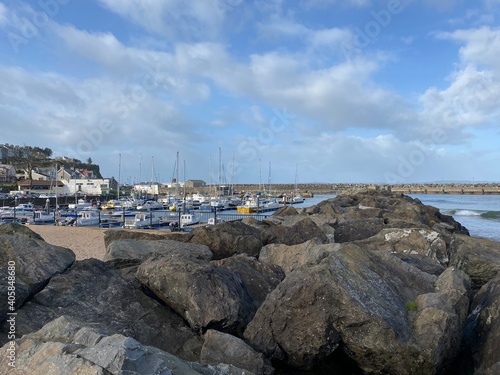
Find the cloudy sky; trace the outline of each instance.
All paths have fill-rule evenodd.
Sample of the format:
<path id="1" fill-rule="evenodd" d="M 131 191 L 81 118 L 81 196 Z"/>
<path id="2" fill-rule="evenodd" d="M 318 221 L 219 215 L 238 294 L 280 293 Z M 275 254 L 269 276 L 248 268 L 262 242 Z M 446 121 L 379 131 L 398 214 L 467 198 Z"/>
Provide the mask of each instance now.
<path id="1" fill-rule="evenodd" d="M 170 181 L 176 174 L 176 157 L 179 153 L 179 179 L 202 179 L 209 183 L 284 182 L 371 182 L 382 183 L 464 181 L 500 181 L 500 0 L 343 0 L 0 0 L 0 143 L 52 148 L 55 156 L 67 156 L 98 163 L 104 177 L 119 177 L 124 184 L 140 181 Z"/>

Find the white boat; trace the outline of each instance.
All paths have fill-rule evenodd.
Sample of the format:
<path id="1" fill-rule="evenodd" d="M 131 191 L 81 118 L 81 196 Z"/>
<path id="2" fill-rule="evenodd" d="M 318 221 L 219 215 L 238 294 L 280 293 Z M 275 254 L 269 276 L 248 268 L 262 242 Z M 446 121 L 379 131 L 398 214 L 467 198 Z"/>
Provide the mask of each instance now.
<path id="1" fill-rule="evenodd" d="M 78 215 L 76 222 L 76 226 L 92 226 L 99 225 L 100 221 L 100 214 L 97 210 L 91 209 L 84 209 L 79 212 Z"/>
<path id="2" fill-rule="evenodd" d="M 29 203 L 24 203 L 26 204 L 19 204 L 18 206 L 10 208 L 7 209 L 3 208 L 0 214 L 0 218 L 1 218 L 5 219 L 10 217 L 14 217 L 17 219 L 22 219 L 26 220 L 29 218 L 33 218 L 34 216 L 35 210 L 33 204 Z"/>
<path id="3" fill-rule="evenodd" d="M 73 210 L 80 210 L 89 207 L 91 207 L 91 203 L 83 199 L 78 199 L 77 203 L 70 204 L 68 205 L 68 209 Z"/>
<path id="4" fill-rule="evenodd" d="M 27 223 L 30 224 L 43 224 L 54 223 L 54 214 L 52 213 L 48 213 L 44 211 L 34 211 L 34 216 L 27 219 Z"/>
<path id="5" fill-rule="evenodd" d="M 198 214 L 192 213 L 185 213 L 181 215 L 180 220 L 180 227 L 182 228 L 192 225 L 197 224 L 200 222 L 200 218 Z"/>
<path id="6" fill-rule="evenodd" d="M 137 229 L 146 228 L 154 226 L 158 226 L 162 223 L 164 212 L 154 211 L 155 210 L 151 211 L 136 212 L 133 219 L 125 220 L 125 228 L 132 229 Z"/>
<path id="7" fill-rule="evenodd" d="M 152 200 L 147 200 L 149 201 L 144 202 L 144 204 L 140 206 L 137 206 L 137 210 L 143 211 L 146 210 L 157 210 L 162 209 L 164 208 L 162 204 L 160 202 Z"/>

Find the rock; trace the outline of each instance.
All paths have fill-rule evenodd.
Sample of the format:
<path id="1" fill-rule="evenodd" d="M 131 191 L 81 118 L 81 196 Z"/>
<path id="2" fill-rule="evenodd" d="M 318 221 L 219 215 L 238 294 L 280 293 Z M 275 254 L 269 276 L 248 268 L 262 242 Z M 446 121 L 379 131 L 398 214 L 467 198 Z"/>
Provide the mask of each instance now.
<path id="1" fill-rule="evenodd" d="M 72 317 L 62 316 L 48 323 L 38 331 L 25 336 L 15 342 L 16 361 L 14 369 L 8 365 L 8 357 L 9 345 L 0 349 L 0 374 L 60 375 L 75 374 L 93 374 L 98 375 L 117 374 L 153 374 L 166 375 L 170 374 L 189 375 L 197 375 L 201 374 L 210 375 L 236 373 L 244 374 L 243 370 L 230 372 L 224 367 L 208 367 L 193 363 L 186 362 L 168 352 L 162 351 L 157 348 L 144 345 L 133 338 L 114 333 L 104 328 L 86 323 Z"/>
<path id="2" fill-rule="evenodd" d="M 104 232 L 104 240 L 106 249 L 113 242 L 117 240 L 168 240 L 173 240 L 181 242 L 188 242 L 192 235 L 188 232 L 180 232 L 158 231 L 152 233 L 148 231 L 142 230 L 131 230 L 115 229 L 111 229 Z"/>
<path id="3" fill-rule="evenodd" d="M 314 238 L 318 238 L 323 243 L 327 243 L 330 241 L 323 231 L 309 218 L 305 217 L 302 219 L 290 226 L 284 225 L 276 225 L 265 228 L 261 231 L 262 240 L 263 244 L 278 243 L 280 244 L 293 245 L 302 243 Z"/>
<path id="4" fill-rule="evenodd" d="M 500 243 L 484 239 L 455 234 L 450 247 L 450 261 L 449 266 L 453 266 L 462 270 L 470 276 L 472 283 L 473 289 L 479 289 L 490 280 L 494 278 L 500 272 Z"/>
<path id="5" fill-rule="evenodd" d="M 286 274 L 288 274 L 303 265 L 309 263 L 314 264 L 318 263 L 340 247 L 340 244 L 322 244 L 320 240 L 316 238 L 297 245 L 270 244 L 263 247 L 259 256 L 259 261 L 263 263 L 273 264 L 282 268 Z"/>
<path id="6" fill-rule="evenodd" d="M 499 373 L 500 365 L 500 314 L 500 275 L 499 274 L 481 287 L 481 288 L 475 296 L 471 305 L 471 312 L 467 319 L 466 326 L 462 340 L 462 347 L 461 360 L 457 369 L 457 374 L 463 375 L 472 373 L 486 375 L 493 375 Z"/>
<path id="7" fill-rule="evenodd" d="M 383 218 L 367 218 L 363 219 L 355 219 L 337 223 L 334 227 L 335 230 L 334 235 L 334 241 L 338 243 L 342 243 L 364 239 L 374 236 L 383 229 L 385 224 Z"/>
<path id="8" fill-rule="evenodd" d="M 127 239 L 123 240 L 114 240 L 106 249 L 105 260 L 119 271 L 121 276 L 132 283 L 136 283 L 135 275 L 138 267 L 143 261 L 152 256 L 178 256 L 182 257 L 207 260 L 208 262 L 212 257 L 212 253 L 208 247 L 204 245 L 194 244 L 162 239 L 152 240 L 140 240 Z"/>
<path id="9" fill-rule="evenodd" d="M 449 268 L 439 276 L 436 282 L 434 292 L 420 295 L 415 300 L 418 307 L 413 323 L 418 346 L 428 359 L 429 371 L 441 373 L 448 368 L 459 351 L 462 331 L 469 307 L 470 279 L 465 273 L 459 270 Z"/>
<path id="10" fill-rule="evenodd" d="M 119 260 L 136 260 L 141 262 L 152 256 L 178 256 L 188 258 L 199 259 L 208 261 L 212 259 L 212 253 L 207 246 L 193 243 L 186 243 L 170 240 L 135 240 L 129 239 L 127 240 L 114 240 L 106 249 L 106 253 L 104 257 L 104 261 Z"/>
<path id="11" fill-rule="evenodd" d="M 276 217 L 281 217 L 298 215 L 298 212 L 296 208 L 292 206 L 288 205 L 287 205 L 283 207 L 274 212 L 271 216 Z"/>
<path id="12" fill-rule="evenodd" d="M 19 308 L 30 298 L 41 290 L 54 275 L 64 272 L 75 260 L 75 255 L 71 250 L 46 243 L 43 238 L 24 225 L 14 223 L 0 225 L 0 297 L 3 302 L 0 307 L 0 321 L 4 320 L 9 312 L 14 312 L 10 309 L 13 305 L 7 303 L 8 299 L 9 285 L 14 286 L 15 307 Z"/>
<path id="13" fill-rule="evenodd" d="M 223 363 L 230 364 L 256 375 L 273 373 L 272 367 L 267 364 L 263 355 L 257 352 L 242 340 L 234 336 L 214 330 L 207 330 L 204 336 L 204 342 L 200 358 L 201 363 L 206 364 L 217 365 Z"/>
<path id="14" fill-rule="evenodd" d="M 263 245 L 260 236 L 259 230 L 243 223 L 236 221 L 234 222 L 225 222 L 215 226 L 210 226 L 195 228 L 191 233 L 192 236 L 189 242 L 208 246 L 213 253 L 213 259 L 221 259 L 229 257 L 235 254 L 241 254 L 245 253 L 252 256 L 257 256 L 260 250 Z"/>
<path id="15" fill-rule="evenodd" d="M 255 313 L 254 304 L 241 277 L 231 270 L 225 267 L 217 267 L 209 262 L 179 257 L 161 257 L 148 259 L 139 266 L 137 273 L 137 279 L 173 310 L 187 321 L 194 330 L 200 332 L 210 328 L 230 333 L 237 333 L 242 331 Z"/>
<path id="16" fill-rule="evenodd" d="M 197 359 L 201 346 L 201 341 L 179 316 L 165 306 L 147 296 L 132 284 L 123 279 L 112 266 L 96 259 L 88 259 L 81 261 L 76 261 L 72 267 L 64 273 L 53 277 L 47 286 L 17 312 L 16 327 L 18 335 L 24 335 L 38 330 L 45 324 L 63 315 L 68 315 L 83 321 L 100 324 L 115 332 L 132 337 L 145 344 L 152 345 L 187 359 Z M 9 329 L 4 321 L 1 330 Z"/>
<path id="17" fill-rule="evenodd" d="M 413 259 L 418 258 L 427 258 L 432 259 L 441 265 L 447 266 L 449 261 L 446 243 L 440 233 L 429 229 L 419 228 L 388 228 L 382 230 L 375 236 L 356 242 L 358 245 L 390 253 L 397 253 L 407 255 L 412 255 Z"/>
<path id="18" fill-rule="evenodd" d="M 270 292 L 275 289 L 278 284 L 284 279 L 285 275 L 281 267 L 270 264 L 262 263 L 258 261 L 253 257 L 248 256 L 245 254 L 240 254 L 220 260 L 214 261 L 211 263 L 218 267 L 223 267 L 229 269 L 239 276 L 243 282 L 244 286 L 252 300 L 255 310 L 260 306 Z"/>
<path id="19" fill-rule="evenodd" d="M 457 349 L 456 342 L 448 342 L 448 337 L 457 337 L 461 329 L 459 318 L 461 311 L 456 311 L 454 304 L 462 306 L 459 298 L 452 299 L 446 293 L 435 289 L 434 285 L 439 279 L 405 263 L 390 254 L 367 250 L 353 244 L 346 244 L 316 265 L 307 264 L 291 272 L 263 303 L 243 334 L 246 340 L 255 348 L 271 358 L 294 366 L 309 369 L 331 355 L 339 345 L 345 348 L 345 354 L 367 373 L 418 374 L 435 374 Z M 412 305 L 418 296 L 430 293 L 441 293 L 440 300 L 447 299 L 445 306 L 433 305 L 433 314 L 421 313 L 419 322 L 419 311 L 414 313 Z M 415 321 L 422 323 L 426 321 L 437 325 L 444 324 L 445 330 L 425 330 L 422 324 L 416 330 L 413 325 Z M 434 343 L 431 349 L 425 347 L 430 342 Z M 440 350 L 439 343 L 447 343 Z M 461 282 L 453 282 L 457 288 Z M 441 288 L 446 284 L 443 277 Z"/>

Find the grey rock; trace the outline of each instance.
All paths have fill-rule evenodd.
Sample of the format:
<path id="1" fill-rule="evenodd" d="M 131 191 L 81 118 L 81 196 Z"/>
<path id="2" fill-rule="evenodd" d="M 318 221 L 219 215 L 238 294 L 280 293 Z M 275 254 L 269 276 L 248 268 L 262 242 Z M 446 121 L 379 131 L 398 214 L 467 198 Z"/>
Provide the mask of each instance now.
<path id="1" fill-rule="evenodd" d="M 319 239 L 315 238 L 303 243 L 295 245 L 271 244 L 264 246 L 261 251 L 259 257 L 259 261 L 263 263 L 273 264 L 280 267 L 288 274 L 301 266 L 310 263 L 315 265 L 332 253 L 340 248 L 340 244 L 323 244 Z"/>
<path id="2" fill-rule="evenodd" d="M 494 278 L 500 271 L 500 243 L 485 239 L 477 238 L 456 234 L 450 246 L 450 261 L 449 266 L 453 266 L 462 270 L 470 276 L 472 283 L 473 289 L 479 289 L 490 280 Z"/>
<path id="3" fill-rule="evenodd" d="M 356 242 L 358 245 L 375 250 L 414 256 L 412 258 L 428 258 L 434 260 L 441 265 L 447 266 L 449 261 L 449 257 L 447 249 L 446 242 L 439 232 L 423 228 L 387 228 L 382 230 L 375 236 Z"/>
<path id="4" fill-rule="evenodd" d="M 0 298 L 2 302 L 0 309 L 0 321 L 5 320 L 7 312 L 14 312 L 9 308 L 13 305 L 8 305 L 9 275 L 11 283 L 15 280 L 15 307 L 18 308 L 45 286 L 53 276 L 63 272 L 75 261 L 75 255 L 71 250 L 48 244 L 37 234 L 24 225 L 13 223 L 0 225 Z"/>
<path id="5" fill-rule="evenodd" d="M 132 338 L 117 334 L 100 327 L 92 326 L 71 317 L 63 316 L 48 323 L 38 331 L 25 336 L 15 342 L 16 356 L 16 367 L 13 372 L 8 363 L 8 345 L 0 349 L 0 374 L 62 375 L 73 374 L 93 374 L 97 375 L 122 374 L 138 375 L 149 374 L 168 375 L 172 374 L 187 375 L 195 375 L 202 374 L 213 375 L 222 373 L 218 368 L 209 368 L 187 362 L 169 353 L 150 346 L 146 346 Z M 203 369 L 203 373 L 195 370 L 196 367 Z"/>
<path id="6" fill-rule="evenodd" d="M 191 232 L 191 238 L 189 242 L 208 246 L 213 253 L 213 259 L 221 259 L 229 257 L 235 254 L 241 254 L 245 253 L 252 256 L 257 256 L 263 244 L 260 238 L 260 234 L 258 229 L 237 221 L 235 222 L 225 222 L 215 226 L 211 226 L 196 228 Z"/>
<path id="7" fill-rule="evenodd" d="M 141 262 L 152 256 L 179 256 L 189 258 L 200 259 L 208 261 L 212 259 L 212 253 L 207 246 L 170 240 L 139 240 L 128 239 L 124 240 L 115 240 L 106 248 L 106 252 L 103 261 L 130 260 L 136 260 Z"/>
<path id="8" fill-rule="evenodd" d="M 76 261 L 72 267 L 64 273 L 53 277 L 47 286 L 20 309 L 17 313 L 16 322 L 17 335 L 22 335 L 30 333 L 39 329 L 45 324 L 63 315 L 68 315 L 90 323 L 98 323 L 117 333 L 132 337 L 145 344 L 154 346 L 191 360 L 197 358 L 201 349 L 201 340 L 186 324 L 180 317 L 167 307 L 147 296 L 141 290 L 122 278 L 118 272 L 110 265 L 95 259 L 89 259 L 81 261 Z M 5 321 L 2 326 L 2 330 L 9 329 Z"/>
<path id="9" fill-rule="evenodd" d="M 447 293 L 436 290 L 434 284 L 439 280 L 435 276 L 425 273 L 387 253 L 366 250 L 353 244 L 344 244 L 339 250 L 334 252 L 317 265 L 305 265 L 288 274 L 284 281 L 267 297 L 243 335 L 252 346 L 270 357 L 298 367 L 310 368 L 330 355 L 342 343 L 348 356 L 367 373 L 416 374 L 435 374 L 457 349 L 456 340 L 447 344 L 445 348 L 430 350 L 424 346 L 431 341 L 435 343 L 446 341 L 448 336 L 457 338 L 461 329 L 459 320 L 460 312 L 455 311 L 454 304 L 461 306 L 459 297 L 442 306 L 434 302 L 435 314 L 422 313 L 419 320 L 418 312 L 408 310 L 408 303 L 416 300 L 418 296 L 433 293 L 442 293 L 440 300 L 448 298 Z M 422 322 L 446 323 L 446 330 L 425 330 Z M 414 329 L 415 322 L 420 323 L 420 329 Z"/>
<path id="10" fill-rule="evenodd" d="M 162 257 L 158 258 L 151 258 L 142 263 L 137 270 L 137 279 L 166 304 L 186 320 L 195 331 L 200 331 L 209 328 L 231 333 L 238 333 L 245 327 L 255 312 L 255 307 L 242 279 L 233 271 L 224 267 L 217 267 L 211 263 L 199 260 L 176 257 Z"/>
<path id="11" fill-rule="evenodd" d="M 239 338 L 231 335 L 214 330 L 207 330 L 204 336 L 204 342 L 199 361 L 203 364 L 217 365 L 223 363 L 232 365 L 238 368 L 246 370 L 253 374 L 259 375 L 266 374 L 273 374 L 273 369 L 266 361 L 263 355 L 252 348 Z"/>
<path id="12" fill-rule="evenodd" d="M 118 240 L 148 240 L 152 241 L 157 240 L 169 240 L 181 242 L 188 242 L 192 235 L 188 232 L 180 232 L 158 231 L 152 233 L 149 231 L 137 230 L 111 229 L 104 232 L 104 237 L 105 247 L 108 248 L 111 243 Z"/>
<path id="13" fill-rule="evenodd" d="M 284 278 L 285 274 L 282 268 L 276 265 L 263 263 L 254 258 L 244 254 L 238 254 L 226 259 L 213 261 L 212 264 L 217 267 L 222 267 L 230 270 L 240 277 L 243 282 L 243 286 L 251 297 L 255 310 L 260 306 L 270 292 L 275 289 Z"/>
<path id="14" fill-rule="evenodd" d="M 470 374 L 473 370 L 475 374 L 490 375 L 497 374 L 500 367 L 500 352 L 498 349 L 500 345 L 500 275 L 497 276 L 484 284 L 475 296 L 471 305 L 471 312 L 467 318 L 467 322 L 462 341 L 462 359 L 466 360 L 460 363 L 459 369 L 467 368 Z M 459 372 L 460 375 L 465 375 L 467 372 Z M 472 363 L 467 363 L 468 359 Z"/>
<path id="15" fill-rule="evenodd" d="M 302 243 L 314 238 L 318 238 L 322 243 L 326 243 L 330 242 L 328 238 L 325 234 L 315 223 L 311 218 L 304 216 L 302 219 L 297 221 L 293 220 L 293 225 L 276 225 L 270 226 L 261 230 L 261 236 L 263 244 L 278 243 L 280 244 L 293 245 Z"/>
<path id="16" fill-rule="evenodd" d="M 383 218 L 365 218 L 361 219 L 352 219 L 338 222 L 334 227 L 335 230 L 334 235 L 334 239 L 336 243 L 342 243 L 365 239 L 374 236 L 383 229 L 385 224 Z"/>

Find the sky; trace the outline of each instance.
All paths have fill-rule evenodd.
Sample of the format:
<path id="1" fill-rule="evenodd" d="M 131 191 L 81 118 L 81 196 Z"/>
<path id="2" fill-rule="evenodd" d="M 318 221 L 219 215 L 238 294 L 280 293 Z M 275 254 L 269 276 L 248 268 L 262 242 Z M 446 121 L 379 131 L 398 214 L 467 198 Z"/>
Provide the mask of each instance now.
<path id="1" fill-rule="evenodd" d="M 65 156 L 99 164 L 102 176 L 118 178 L 123 183 L 199 179 L 211 184 L 266 183 L 337 183 L 500 182 L 500 0 L 252 0 L 0 0 L 0 143 L 52 148 L 54 156 Z"/>

